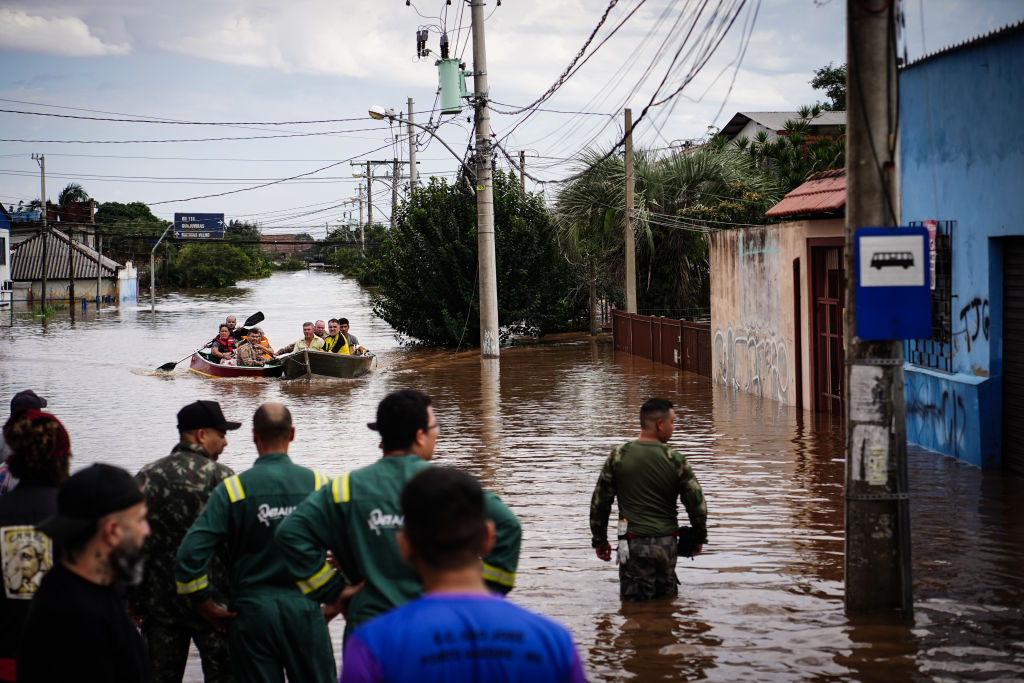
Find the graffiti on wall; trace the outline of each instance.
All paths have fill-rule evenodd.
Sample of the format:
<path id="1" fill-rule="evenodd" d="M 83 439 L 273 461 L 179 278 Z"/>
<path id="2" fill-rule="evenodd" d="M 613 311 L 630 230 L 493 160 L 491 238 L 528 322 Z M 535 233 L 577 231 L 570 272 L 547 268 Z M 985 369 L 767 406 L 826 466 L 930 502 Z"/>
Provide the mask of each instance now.
<path id="1" fill-rule="evenodd" d="M 784 403 L 789 403 L 790 373 L 789 351 L 783 338 L 770 334 L 761 336 L 754 332 L 730 327 L 726 330 L 716 329 L 713 341 L 713 377 L 715 381 L 759 396 L 772 398 Z"/>
<path id="2" fill-rule="evenodd" d="M 907 422 L 908 440 L 958 458 L 966 446 L 968 414 L 963 395 L 950 385 L 941 386 L 933 381 L 924 380 L 908 383 L 906 389 L 908 394 L 907 413 L 909 418 Z"/>
<path id="3" fill-rule="evenodd" d="M 986 297 L 983 301 L 980 297 L 976 297 L 960 310 L 959 317 L 965 328 L 954 332 L 954 339 L 963 334 L 966 342 L 967 352 L 970 353 L 973 345 L 977 343 L 980 334 L 985 341 L 989 340 L 990 323 L 989 310 L 989 301 Z"/>

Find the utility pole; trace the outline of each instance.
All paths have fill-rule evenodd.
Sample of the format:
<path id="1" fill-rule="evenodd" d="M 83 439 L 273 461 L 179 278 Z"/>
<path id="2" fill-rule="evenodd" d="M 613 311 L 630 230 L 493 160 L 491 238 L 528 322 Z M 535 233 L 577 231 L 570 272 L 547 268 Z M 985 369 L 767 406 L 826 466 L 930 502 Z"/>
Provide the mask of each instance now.
<path id="1" fill-rule="evenodd" d="M 393 160 L 392 183 L 392 201 L 390 221 L 390 226 L 392 230 L 396 227 L 396 218 L 398 198 L 399 168 L 399 160 L 395 157 Z"/>
<path id="2" fill-rule="evenodd" d="M 42 306 L 45 310 L 47 303 L 48 271 L 47 267 L 48 251 L 48 235 L 45 176 L 45 155 L 41 154 L 32 154 L 31 158 L 37 161 L 40 168 L 41 176 L 41 195 L 42 217 L 42 237 L 43 241 L 42 248 Z"/>
<path id="3" fill-rule="evenodd" d="M 407 98 L 407 125 L 409 149 L 409 178 L 410 182 L 409 189 L 410 196 L 413 189 L 416 185 L 417 178 L 416 167 L 416 140 L 413 128 L 414 104 L 413 98 Z"/>
<path id="4" fill-rule="evenodd" d="M 525 155 L 526 157 L 525 150 L 520 150 L 519 154 L 520 166 L 520 182 L 521 188 L 525 193 Z"/>
<path id="5" fill-rule="evenodd" d="M 630 108 L 625 108 L 625 150 L 624 154 L 625 190 L 625 259 L 626 281 L 625 285 L 626 313 L 637 313 L 635 250 L 634 201 L 634 169 L 632 127 L 632 114 Z"/>
<path id="6" fill-rule="evenodd" d="M 68 266 L 69 288 L 69 311 L 72 323 L 74 322 L 75 314 L 75 302 L 74 263 L 73 229 L 69 228 L 67 231 L 68 243 Z"/>
<path id="7" fill-rule="evenodd" d="M 847 440 L 845 499 L 846 504 L 845 605 L 849 614 L 900 613 L 908 620 L 913 614 L 902 341 L 865 341 L 856 336 L 857 305 L 855 288 L 847 284 L 845 301 L 846 393 Z M 896 184 L 896 48 L 891 42 L 896 18 L 892 2 L 881 11 L 864 6 L 863 0 L 847 0 L 847 52 L 848 76 L 846 225 L 845 266 L 848 284 L 859 266 L 854 259 L 854 231 L 861 227 L 899 225 L 899 211 Z"/>
<path id="8" fill-rule="evenodd" d="M 485 358 L 495 358 L 500 356 L 493 203 L 490 132 L 488 102 L 489 94 L 487 72 L 483 0 L 470 0 L 473 41 L 474 100 L 476 131 L 476 178 L 478 251 L 479 274 L 481 355 Z"/>
<path id="9" fill-rule="evenodd" d="M 102 234 L 97 232 L 95 236 L 97 248 L 96 286 L 96 300 L 97 310 L 100 306 L 101 292 L 101 277 L 102 259 L 103 243 Z"/>

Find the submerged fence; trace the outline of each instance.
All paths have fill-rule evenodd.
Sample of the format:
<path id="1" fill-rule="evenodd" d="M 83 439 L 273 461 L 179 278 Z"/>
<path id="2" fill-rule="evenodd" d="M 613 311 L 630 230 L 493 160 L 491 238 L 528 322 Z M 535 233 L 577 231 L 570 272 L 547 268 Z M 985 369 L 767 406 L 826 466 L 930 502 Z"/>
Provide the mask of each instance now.
<path id="1" fill-rule="evenodd" d="M 613 339 L 615 349 L 707 377 L 711 377 L 711 346 L 710 323 L 692 322 L 666 318 L 630 314 L 615 310 L 613 314 Z"/>

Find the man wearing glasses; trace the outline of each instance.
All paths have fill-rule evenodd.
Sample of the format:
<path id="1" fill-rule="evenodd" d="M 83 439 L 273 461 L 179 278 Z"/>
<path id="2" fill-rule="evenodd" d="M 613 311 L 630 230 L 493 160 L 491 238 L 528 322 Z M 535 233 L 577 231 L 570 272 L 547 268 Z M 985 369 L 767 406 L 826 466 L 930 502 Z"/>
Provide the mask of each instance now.
<path id="1" fill-rule="evenodd" d="M 288 568 L 304 594 L 320 603 L 339 607 L 352 591 L 341 592 L 348 586 L 364 584 L 347 605 L 345 639 L 357 627 L 376 616 L 420 596 L 422 590 L 412 566 L 403 561 L 394 536 L 404 523 L 400 497 L 404 486 L 414 475 L 431 465 L 439 431 L 429 396 L 418 390 L 401 390 L 387 395 L 377 407 L 376 420 L 367 427 L 380 433 L 383 457 L 371 465 L 342 476 L 309 497 L 279 526 L 274 538 Z M 486 515 L 496 526 L 496 541 L 493 548 L 482 560 L 483 577 L 491 590 L 505 594 L 513 588 L 522 535 L 517 517 L 493 494 L 485 493 Z M 333 553 L 334 565 L 327 558 L 327 550 Z"/>

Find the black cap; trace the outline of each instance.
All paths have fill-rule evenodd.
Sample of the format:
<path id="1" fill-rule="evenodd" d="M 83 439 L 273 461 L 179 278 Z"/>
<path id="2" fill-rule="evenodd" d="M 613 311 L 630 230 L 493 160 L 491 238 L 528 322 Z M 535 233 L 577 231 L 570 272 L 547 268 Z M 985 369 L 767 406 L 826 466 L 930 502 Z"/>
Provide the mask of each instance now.
<path id="1" fill-rule="evenodd" d="M 33 390 L 29 389 L 16 393 L 11 401 L 11 413 L 13 414 L 22 410 L 30 410 L 28 409 L 40 410 L 47 406 L 47 399 L 38 396 Z"/>
<path id="2" fill-rule="evenodd" d="M 217 429 L 221 431 L 235 430 L 241 426 L 241 422 L 232 422 L 225 419 L 220 406 L 216 401 L 200 400 L 183 407 L 177 414 L 178 423 L 177 427 L 179 431 L 191 431 L 196 429 L 209 428 Z"/>
<path id="3" fill-rule="evenodd" d="M 55 540 L 72 539 L 88 533 L 102 517 L 131 507 L 144 501 L 144 495 L 138 483 L 126 470 L 112 465 L 97 463 L 79 471 L 72 475 L 59 486 L 57 502 L 58 514 L 43 521 L 36 527 Z"/>

